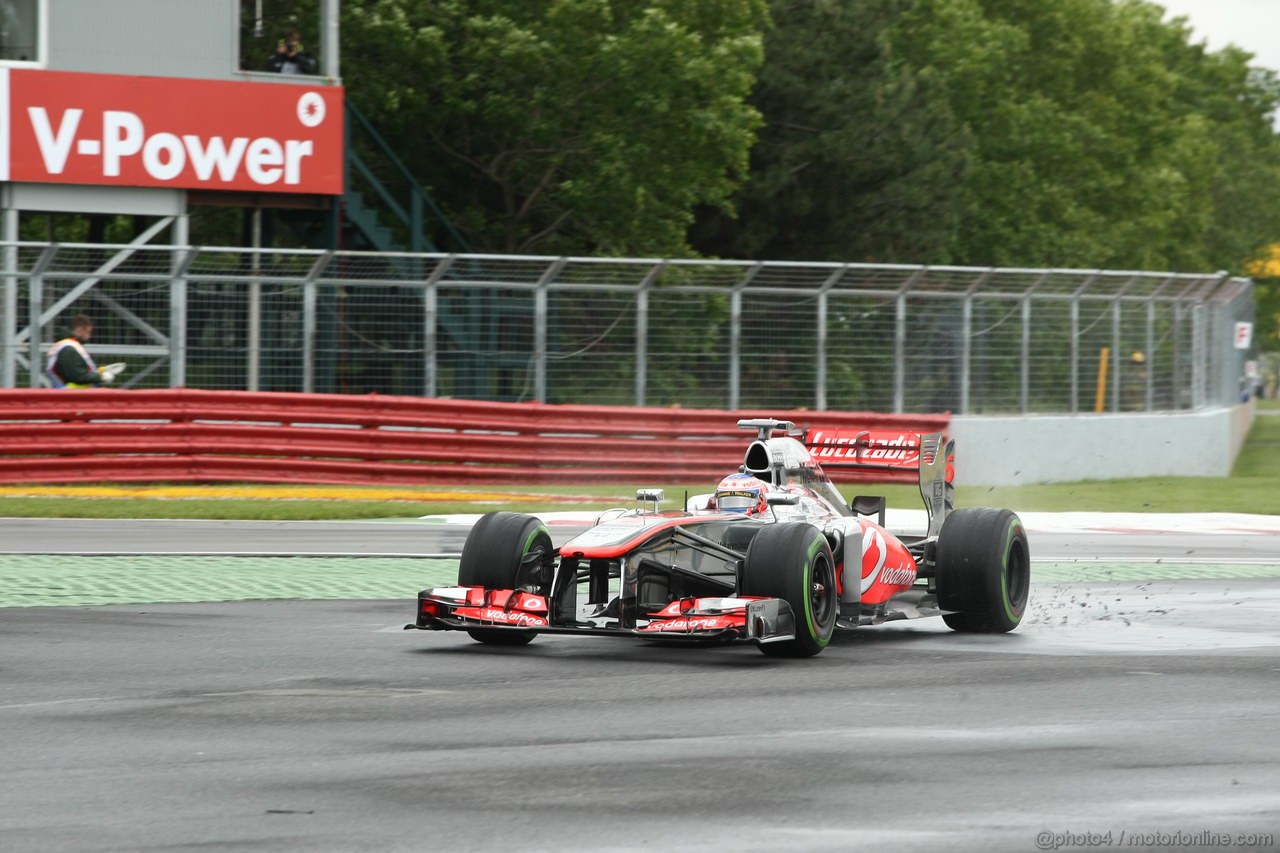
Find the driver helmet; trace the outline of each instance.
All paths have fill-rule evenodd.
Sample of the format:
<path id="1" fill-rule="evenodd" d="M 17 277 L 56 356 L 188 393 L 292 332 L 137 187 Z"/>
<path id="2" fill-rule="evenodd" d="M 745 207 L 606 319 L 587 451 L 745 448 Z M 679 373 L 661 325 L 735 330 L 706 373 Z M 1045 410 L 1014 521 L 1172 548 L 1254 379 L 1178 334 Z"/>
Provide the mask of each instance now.
<path id="1" fill-rule="evenodd" d="M 751 514 L 766 509 L 767 505 L 765 495 L 769 485 L 749 473 L 734 473 L 724 478 L 717 487 L 715 495 L 715 506 L 719 511 Z"/>

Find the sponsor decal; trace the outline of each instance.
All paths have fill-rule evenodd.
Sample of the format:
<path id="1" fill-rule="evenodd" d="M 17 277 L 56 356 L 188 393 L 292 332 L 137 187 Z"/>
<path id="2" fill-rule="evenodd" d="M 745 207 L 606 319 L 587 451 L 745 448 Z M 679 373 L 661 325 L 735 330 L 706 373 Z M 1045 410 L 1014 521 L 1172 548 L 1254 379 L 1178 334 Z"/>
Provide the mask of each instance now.
<path id="1" fill-rule="evenodd" d="M 916 570 L 911 568 L 901 567 L 886 569 L 881 572 L 880 582 L 889 585 L 908 585 L 914 583 L 917 574 Z"/>
<path id="2" fill-rule="evenodd" d="M 707 617 L 693 617 L 673 619 L 650 624 L 639 630 L 654 632 L 688 632 L 716 630 L 743 624 L 743 620 L 741 616 L 735 619 L 731 616 L 709 616 Z"/>
<path id="3" fill-rule="evenodd" d="M 818 459 L 845 460 L 859 462 L 884 462 L 898 464 L 917 464 L 919 457 L 919 437 L 913 433 L 888 434 L 849 430 L 828 430 L 816 429 L 810 435 L 807 440 L 811 454 Z"/>
<path id="4" fill-rule="evenodd" d="M 294 193 L 337 194 L 343 192 L 343 90 L 339 87 L 75 73 L 11 68 L 0 79 L 0 104 L 7 102 L 7 112 L 0 112 L 0 151 L 7 141 L 9 157 L 0 167 L 10 181 Z"/>
<path id="5" fill-rule="evenodd" d="M 863 558 L 862 562 L 863 574 L 860 585 L 860 591 L 865 595 L 876 582 L 891 586 L 906 586 L 914 583 L 917 576 L 916 566 L 886 566 L 888 552 L 885 539 L 881 530 L 868 522 L 862 522 L 863 526 L 862 548 Z"/>
<path id="6" fill-rule="evenodd" d="M 517 602 L 517 606 L 525 610 L 546 612 L 548 608 L 545 598 L 535 595 L 524 593 L 520 593 Z"/>
<path id="7" fill-rule="evenodd" d="M 1235 323 L 1234 336 L 1235 349 L 1247 350 L 1252 346 L 1253 330 L 1254 326 L 1252 322 L 1242 321 Z"/>
<path id="8" fill-rule="evenodd" d="M 461 608 L 456 611 L 455 615 L 468 618 L 520 627 L 545 627 L 548 623 L 546 619 L 540 616 L 519 611 L 510 611 L 498 608 L 489 607 L 487 608 Z"/>
<path id="9" fill-rule="evenodd" d="M 655 615 L 659 617 L 674 617 L 681 616 L 692 610 L 703 614 L 708 613 L 719 615 L 721 611 L 743 612 L 750 601 L 762 600 L 760 597 L 749 596 L 740 598 L 728 598 L 724 597 L 689 599 L 683 599 L 671 602 Z"/>

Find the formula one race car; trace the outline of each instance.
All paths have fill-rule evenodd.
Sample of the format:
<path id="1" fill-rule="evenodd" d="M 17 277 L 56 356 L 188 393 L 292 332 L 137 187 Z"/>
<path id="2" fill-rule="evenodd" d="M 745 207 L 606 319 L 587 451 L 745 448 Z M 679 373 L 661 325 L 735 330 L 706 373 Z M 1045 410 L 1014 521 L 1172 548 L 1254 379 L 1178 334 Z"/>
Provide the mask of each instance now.
<path id="1" fill-rule="evenodd" d="M 462 551 L 457 586 L 423 590 L 419 595 L 416 622 L 405 628 L 463 630 L 482 643 L 511 646 L 527 644 L 539 633 L 584 634 L 663 640 L 755 643 L 767 655 L 798 657 L 817 655 L 828 643 L 834 630 L 939 614 L 954 631 L 1007 633 L 1019 624 L 1028 599 L 1030 576 L 1027 535 L 1018 517 L 1007 509 L 953 508 L 953 445 L 941 435 L 823 429 L 799 430 L 789 421 L 751 418 L 737 425 L 757 432 L 739 472 L 724 479 L 715 493 L 690 498 L 683 510 L 660 511 L 661 490 L 639 490 L 640 509 L 606 511 L 591 528 L 555 550 L 547 526 L 534 516 L 500 511 L 483 516 L 469 534 Z M 856 497 L 847 505 L 817 461 L 832 467 L 887 470 L 916 469 L 929 523 L 923 536 L 896 535 L 885 528 L 885 498 Z"/>

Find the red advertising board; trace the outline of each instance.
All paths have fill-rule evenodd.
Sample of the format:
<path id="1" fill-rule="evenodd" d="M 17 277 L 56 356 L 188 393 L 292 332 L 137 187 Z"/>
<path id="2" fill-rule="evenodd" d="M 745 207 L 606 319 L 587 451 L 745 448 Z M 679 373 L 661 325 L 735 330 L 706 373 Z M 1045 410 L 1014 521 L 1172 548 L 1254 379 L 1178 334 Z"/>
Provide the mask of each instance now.
<path id="1" fill-rule="evenodd" d="M 343 91 L 342 87 L 92 74 L 23 69 L 0 69 L 0 181 L 320 194 L 340 194 L 343 189 Z"/>

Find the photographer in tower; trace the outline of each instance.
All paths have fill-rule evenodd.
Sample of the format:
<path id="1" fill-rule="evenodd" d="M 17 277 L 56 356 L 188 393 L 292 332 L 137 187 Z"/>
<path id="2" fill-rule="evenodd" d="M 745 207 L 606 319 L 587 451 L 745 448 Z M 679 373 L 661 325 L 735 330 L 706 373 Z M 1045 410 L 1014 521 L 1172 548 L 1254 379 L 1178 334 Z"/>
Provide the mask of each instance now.
<path id="1" fill-rule="evenodd" d="M 266 63 L 266 70 L 284 74 L 316 74 L 317 61 L 304 51 L 301 41 L 300 33 L 296 30 L 292 30 L 285 37 L 279 40 L 275 53 L 270 56 Z"/>

